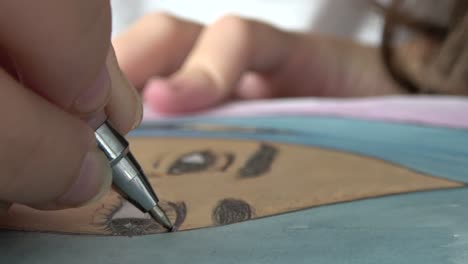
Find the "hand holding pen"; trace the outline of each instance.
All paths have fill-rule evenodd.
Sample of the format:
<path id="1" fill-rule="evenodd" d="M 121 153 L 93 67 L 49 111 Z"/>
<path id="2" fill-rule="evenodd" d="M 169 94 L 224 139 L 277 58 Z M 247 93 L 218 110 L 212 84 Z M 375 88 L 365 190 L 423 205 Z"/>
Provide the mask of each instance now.
<path id="1" fill-rule="evenodd" d="M 112 122 L 119 133 L 125 134 L 140 122 L 142 111 L 138 95 L 120 71 L 111 46 L 111 18 L 109 1 L 99 0 L 52 0 L 36 1 L 17 0 L 0 2 L 0 85 L 1 89 L 0 108 L 2 115 L 0 143 L 1 148 L 0 163 L 2 170 L 0 177 L 0 200 L 3 213 L 13 202 L 41 209 L 58 209 L 81 206 L 102 196 L 110 188 L 112 177 L 109 163 L 103 152 L 97 147 L 94 131 L 106 117 Z"/>

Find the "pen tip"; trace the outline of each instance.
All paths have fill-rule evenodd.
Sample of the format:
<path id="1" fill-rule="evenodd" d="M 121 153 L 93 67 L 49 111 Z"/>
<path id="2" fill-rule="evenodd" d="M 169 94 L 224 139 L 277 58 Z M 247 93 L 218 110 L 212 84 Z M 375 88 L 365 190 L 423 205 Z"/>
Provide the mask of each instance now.
<path id="1" fill-rule="evenodd" d="M 175 229 L 173 225 L 167 216 L 161 208 L 157 205 L 147 212 L 151 215 L 154 220 L 163 226 L 168 230 L 171 232 Z"/>

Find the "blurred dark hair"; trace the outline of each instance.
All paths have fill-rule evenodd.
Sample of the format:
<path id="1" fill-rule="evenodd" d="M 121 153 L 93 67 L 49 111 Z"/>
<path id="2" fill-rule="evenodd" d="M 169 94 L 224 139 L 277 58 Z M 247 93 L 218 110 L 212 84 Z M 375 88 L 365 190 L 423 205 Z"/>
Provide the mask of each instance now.
<path id="1" fill-rule="evenodd" d="M 464 77 L 464 82 L 455 89 L 440 87 L 443 83 L 439 82 L 429 85 L 425 84 L 423 85 L 410 74 L 407 68 L 401 66 L 402 62 L 398 63 L 396 58 L 398 35 L 401 31 L 423 37 L 431 41 L 440 47 L 450 47 L 443 50 L 441 48 L 435 49 L 433 54 L 430 54 L 424 64 L 430 65 L 432 60 L 439 59 L 444 56 L 446 61 L 451 60 L 451 64 L 456 63 L 456 57 L 461 53 L 463 49 L 468 49 L 468 0 L 453 0 L 449 5 L 445 5 L 445 10 L 434 4 L 447 4 L 449 1 L 438 0 L 438 2 L 425 0 L 419 1 L 420 4 L 433 5 L 432 11 L 439 17 L 444 17 L 443 22 L 430 19 L 419 14 L 414 6 L 411 8 L 407 7 L 408 1 L 400 0 L 391 0 L 388 5 L 384 5 L 380 1 L 374 0 L 371 2 L 385 15 L 385 20 L 382 35 L 381 53 L 384 64 L 392 77 L 406 90 L 410 93 L 428 93 L 439 94 L 443 93 L 458 94 L 468 94 L 468 76 Z M 468 61 L 464 61 L 464 73 L 468 74 Z M 446 45 L 448 41 L 452 42 L 450 46 Z M 455 38 L 457 43 L 453 43 Z M 459 41 L 461 37 L 463 40 Z"/>

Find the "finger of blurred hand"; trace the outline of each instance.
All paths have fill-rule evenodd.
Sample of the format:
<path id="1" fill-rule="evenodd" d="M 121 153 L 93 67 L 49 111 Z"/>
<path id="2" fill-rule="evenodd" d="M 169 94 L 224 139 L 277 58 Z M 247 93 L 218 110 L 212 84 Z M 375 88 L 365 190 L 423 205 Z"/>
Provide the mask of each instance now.
<path id="1" fill-rule="evenodd" d="M 0 68 L 0 85 L 2 92 L 0 99 L 0 110 L 2 115 L 0 144 L 2 148 L 0 155 L 0 163 L 2 170 L 0 177 L 0 201 L 7 203 L 19 203 L 42 209 L 53 209 L 79 206 L 96 199 L 103 195 L 109 188 L 112 180 L 110 168 L 107 160 L 103 153 L 97 148 L 92 129 L 83 122 L 77 119 L 20 84 Z"/>
<path id="2" fill-rule="evenodd" d="M 110 45 L 111 24 L 110 5 L 108 0 L 46 0 L 38 1 L 17 0 L 13 1 L 0 1 L 0 8 L 2 14 L 0 18 L 0 36 L 3 48 L 14 60 L 16 69 L 20 75 L 21 80 L 25 85 L 55 104 L 72 113 L 84 116 L 91 115 L 104 107 L 110 95 L 110 85 L 109 74 L 105 66 L 105 61 Z"/>
<path id="3" fill-rule="evenodd" d="M 202 110 L 230 99 L 252 99 L 277 97 L 324 96 L 350 97 L 355 96 L 367 96 L 400 93 L 401 89 L 384 68 L 377 48 L 363 45 L 344 39 L 283 31 L 266 24 L 231 16 L 227 16 L 200 31 L 200 25 L 165 15 L 156 15 L 145 18 L 115 40 L 119 60 L 132 81 L 140 86 L 144 86 L 144 99 L 155 111 L 173 114 Z M 165 26 L 165 30 L 158 30 L 156 21 L 164 21 Z M 197 32 L 202 32 L 197 38 Z"/>
<path id="4" fill-rule="evenodd" d="M 201 34 L 193 49 L 180 69 L 168 79 L 154 79 L 149 81 L 145 88 L 145 99 L 156 111 L 174 113 L 181 112 L 194 111 L 215 105 L 229 98 L 234 92 L 245 73 L 250 72 L 265 75 L 273 75 L 279 72 L 283 66 L 287 63 L 294 51 L 294 46 L 297 42 L 296 34 L 281 31 L 269 25 L 259 22 L 240 18 L 233 16 L 226 16 L 204 30 Z M 268 91 L 269 87 L 265 86 L 263 90 L 256 92 L 265 96 L 270 95 L 274 91 Z M 262 83 L 261 78 L 255 78 Z"/>
<path id="5" fill-rule="evenodd" d="M 132 84 L 141 89 L 149 78 L 156 76 L 162 77 L 170 75 L 180 67 L 189 53 L 195 43 L 202 28 L 199 24 L 185 20 L 160 12 L 146 15 L 135 23 L 125 32 L 114 38 L 113 43 L 117 56 L 119 64 Z"/>
<path id="6" fill-rule="evenodd" d="M 190 21 L 179 18 L 163 13 L 155 13 L 147 15 L 138 21 L 125 32 L 116 37 L 113 41 L 117 54 L 119 63 L 123 70 L 134 85 L 140 90 L 148 80 L 157 77 L 167 77 L 175 72 L 180 68 L 195 44 L 202 29 L 201 25 Z M 245 99 L 265 98 L 271 96 L 271 92 L 268 87 L 268 83 L 260 76 L 252 72 L 242 77 L 239 87 L 234 92 L 238 98 Z M 198 94 L 194 97 L 188 96 L 192 99 L 196 99 Z M 221 56 L 220 60 L 225 59 Z"/>

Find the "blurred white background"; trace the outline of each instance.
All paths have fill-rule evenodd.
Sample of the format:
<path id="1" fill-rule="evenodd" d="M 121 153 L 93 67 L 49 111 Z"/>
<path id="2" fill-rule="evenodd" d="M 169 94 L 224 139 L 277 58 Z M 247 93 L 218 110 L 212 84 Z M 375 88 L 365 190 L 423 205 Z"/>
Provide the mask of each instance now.
<path id="1" fill-rule="evenodd" d="M 237 0 L 233 1 L 221 0 L 112 0 L 114 21 L 113 26 L 113 35 L 117 34 L 126 28 L 130 24 L 143 15 L 149 12 L 160 11 L 165 11 L 181 17 L 196 21 L 205 24 L 211 23 L 225 14 L 235 14 L 247 17 L 259 19 L 268 22 L 284 29 L 302 31 L 312 31 L 353 38 L 359 41 L 372 44 L 379 43 L 383 20 L 375 11 L 369 3 L 369 0 Z"/>

